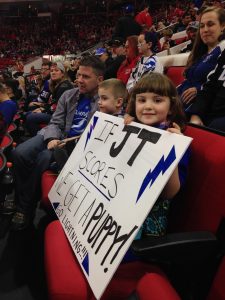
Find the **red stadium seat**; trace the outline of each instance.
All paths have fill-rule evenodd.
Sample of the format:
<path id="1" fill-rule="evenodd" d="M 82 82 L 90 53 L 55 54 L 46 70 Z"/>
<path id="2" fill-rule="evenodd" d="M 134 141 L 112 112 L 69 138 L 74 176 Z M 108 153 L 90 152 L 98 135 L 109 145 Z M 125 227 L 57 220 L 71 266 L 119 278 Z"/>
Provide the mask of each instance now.
<path id="1" fill-rule="evenodd" d="M 183 74 L 184 74 L 185 67 L 183 66 L 169 66 L 171 67 L 167 67 L 166 71 L 165 69 L 165 74 L 170 78 L 175 85 L 176 86 L 177 86 L 183 82 L 184 80 L 185 79 Z"/>
<path id="2" fill-rule="evenodd" d="M 48 197 L 48 194 L 56 179 L 58 175 L 58 174 L 55 173 L 51 171 L 47 170 L 42 174 L 41 185 L 42 194 L 41 203 L 44 208 L 48 210 L 51 209 L 52 209 L 51 204 Z"/>
<path id="3" fill-rule="evenodd" d="M 205 129 L 194 126 L 187 126 L 185 134 L 193 138 L 191 146 L 192 152 L 190 166 L 190 175 L 184 189 L 175 200 L 171 208 L 170 225 L 169 231 L 172 233 L 181 232 L 193 232 L 200 231 L 209 232 L 211 235 L 216 234 L 225 215 L 225 191 L 224 187 L 225 163 L 225 137 Z M 55 221 L 48 226 L 45 235 L 45 263 L 49 295 L 49 299 L 53 300 L 92 299 L 92 295 L 69 244 L 61 226 L 59 221 Z M 132 263 L 121 264 L 110 283 L 102 299 L 126 299 L 137 286 L 138 281 L 147 273 L 153 273 L 155 284 L 148 284 L 151 291 L 152 298 L 140 298 L 143 299 L 168 299 L 161 296 L 157 298 L 156 283 L 157 274 L 161 276 L 160 283 L 166 285 L 165 290 L 170 297 L 169 300 L 180 298 L 168 285 L 165 275 L 158 269 L 147 263 L 141 262 L 130 262 Z M 220 290 L 223 298 L 216 298 L 214 293 L 210 299 L 225 300 L 224 286 Z M 208 251 L 205 248 L 200 254 L 202 257 L 207 256 Z M 210 259 L 214 259 L 214 255 L 209 256 L 205 269 L 210 265 Z M 215 280 L 214 285 L 221 286 L 221 280 Z M 133 244 L 138 243 L 136 240 Z M 210 254 L 215 252 L 209 251 Z M 137 253 L 141 253 L 138 249 Z M 221 272 L 224 274 L 223 268 Z M 55 252 L 57 248 L 57 255 Z M 192 253 L 190 257 L 192 260 Z"/>
<path id="4" fill-rule="evenodd" d="M 180 296 L 176 292 L 166 277 L 157 273 L 145 274 L 142 279 L 138 283 L 136 289 L 136 293 L 139 300 L 156 300 L 160 299 L 167 300 L 181 300 Z M 225 300 L 225 287 L 224 283 L 225 273 L 225 256 L 221 263 L 214 279 L 208 295 L 206 296 L 205 300 Z"/>
<path id="5" fill-rule="evenodd" d="M 9 126 L 7 130 L 8 133 L 12 133 L 11 132 L 16 130 L 17 128 L 16 124 L 13 122 L 9 125 Z"/>
<path id="6" fill-rule="evenodd" d="M 89 299 L 94 300 L 95 298 L 76 259 L 71 247 L 66 237 L 59 221 L 54 221 L 48 225 L 45 235 L 45 265 L 49 296 L 49 300 L 72 300 L 76 299 L 83 300 Z M 114 300 L 125 299 L 135 289 L 136 283 L 144 273 L 154 272 L 164 276 L 162 272 L 158 268 L 146 263 L 135 262 L 121 265 L 115 274 L 109 286 L 101 299 L 103 300 L 108 299 Z M 54 256 L 53 253 L 53 248 L 54 250 Z"/>
<path id="7" fill-rule="evenodd" d="M 225 257 L 224 257 L 221 263 L 214 279 L 209 294 L 207 298 L 207 300 L 216 300 L 214 299 L 221 300 L 225 300 L 225 286 L 224 282 L 225 276 Z"/>
<path id="8" fill-rule="evenodd" d="M 175 290 L 170 283 L 167 278 L 166 278 L 160 274 L 156 273 L 149 273 L 145 275 L 144 275 L 138 283 L 136 289 L 136 294 L 138 295 L 138 299 L 141 300 L 157 300 L 161 299 L 166 300 L 181 300 L 180 296 L 177 294 Z"/>
<path id="9" fill-rule="evenodd" d="M 10 148 L 12 146 L 13 140 L 10 134 L 8 133 L 6 133 L 0 145 L 0 150 L 4 152 L 7 152 Z"/>
<path id="10" fill-rule="evenodd" d="M 0 153 L 0 176 L 1 176 L 6 166 L 6 162 L 7 162 L 5 155 L 1 152 Z"/>

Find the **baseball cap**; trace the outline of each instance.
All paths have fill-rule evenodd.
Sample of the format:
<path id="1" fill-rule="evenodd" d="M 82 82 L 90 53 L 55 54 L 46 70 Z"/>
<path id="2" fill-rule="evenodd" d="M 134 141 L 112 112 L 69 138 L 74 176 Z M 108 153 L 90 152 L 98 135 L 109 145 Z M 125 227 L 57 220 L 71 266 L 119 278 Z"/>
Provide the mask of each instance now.
<path id="1" fill-rule="evenodd" d="M 198 30 L 199 26 L 199 22 L 197 21 L 192 21 L 194 22 L 190 22 L 187 27 L 187 30 L 192 28 L 196 30 Z"/>
<path id="2" fill-rule="evenodd" d="M 123 9 L 125 13 L 133 13 L 134 11 L 134 6 L 132 4 L 128 4 L 124 6 Z"/>
<path id="3" fill-rule="evenodd" d="M 124 45 L 124 41 L 123 38 L 119 37 L 115 37 L 108 43 L 110 47 L 111 46 L 115 46 L 118 47 Z"/>
<path id="4" fill-rule="evenodd" d="M 102 54 L 106 53 L 106 49 L 104 48 L 97 48 L 95 52 L 96 57 L 97 56 L 101 56 Z"/>

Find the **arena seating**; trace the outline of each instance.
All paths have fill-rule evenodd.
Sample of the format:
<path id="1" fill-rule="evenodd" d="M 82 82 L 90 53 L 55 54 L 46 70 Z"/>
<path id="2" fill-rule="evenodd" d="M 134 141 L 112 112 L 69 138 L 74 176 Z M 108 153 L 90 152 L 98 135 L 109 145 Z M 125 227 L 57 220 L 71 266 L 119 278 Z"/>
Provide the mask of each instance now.
<path id="1" fill-rule="evenodd" d="M 58 175 L 58 174 L 55 173 L 49 170 L 47 170 L 42 174 L 41 185 L 41 189 L 42 193 L 41 202 L 42 207 L 49 211 L 52 209 L 51 204 L 48 197 L 48 194 L 56 179 Z"/>
<path id="2" fill-rule="evenodd" d="M 0 151 L 0 178 L 5 168 L 6 164 L 6 158 L 4 154 L 2 154 L 4 153 Z"/>
<path id="3" fill-rule="evenodd" d="M 6 133 L 0 145 L 0 151 L 2 151 L 7 157 L 7 155 L 11 149 L 12 147 L 13 140 L 10 134 L 8 133 Z"/>
<path id="4" fill-rule="evenodd" d="M 166 67 L 165 73 L 172 81 L 175 85 L 176 86 L 177 86 L 182 83 L 185 78 L 184 77 L 184 73 L 185 67 L 181 66 L 171 66 L 167 68 Z"/>
<path id="5" fill-rule="evenodd" d="M 180 250 L 173 252 L 174 248 L 168 253 L 168 257 L 181 262 L 181 265 L 187 259 L 188 267 L 193 264 L 196 267 L 189 277 L 190 281 L 195 278 L 204 280 L 204 274 L 213 274 L 211 266 L 217 263 L 218 254 L 220 249 L 221 236 L 225 236 L 224 232 L 219 235 L 218 231 L 225 215 L 225 205 L 224 172 L 225 158 L 224 154 L 225 150 L 225 137 L 217 133 L 209 131 L 206 128 L 188 125 L 184 134 L 193 138 L 191 146 L 191 159 L 188 180 L 185 187 L 174 200 L 172 205 L 168 235 L 166 237 L 139 241 L 133 242 L 133 248 L 136 253 L 146 258 L 146 252 L 144 251 L 150 243 L 151 246 L 147 255 L 147 261 L 153 259 L 156 263 L 158 253 L 163 253 L 163 251 L 159 251 L 162 239 L 170 240 L 170 234 L 180 233 L 191 236 L 189 241 L 185 240 L 184 244 L 181 243 L 182 255 L 177 256 Z M 92 299 L 94 298 L 82 273 L 61 226 L 59 221 L 55 221 L 48 225 L 45 235 L 45 262 L 46 272 L 49 294 L 49 299 L 53 300 Z M 111 281 L 102 299 L 126 299 L 136 287 L 139 279 L 146 273 L 156 273 L 166 280 L 168 294 L 172 294 L 170 299 L 179 299 L 178 295 L 170 288 L 164 273 L 158 268 L 146 262 L 131 262 L 120 266 Z M 222 297 L 209 299 L 225 299 L 225 291 L 221 289 Z M 167 248 L 164 247 L 163 259 L 167 258 Z M 143 299 L 167 299 L 161 297 L 157 298 L 152 296 L 152 298 L 140 298 Z M 185 259 L 182 252 L 188 252 L 189 256 Z M 150 295 L 156 295 L 153 287 Z M 197 240 L 192 238 L 193 235 L 197 236 Z M 201 270 L 202 262 L 205 267 Z M 167 261 L 165 265 L 171 265 Z M 182 276 L 178 273 L 178 279 Z M 149 282 L 149 289 L 152 285 Z M 219 284 L 217 279 L 215 284 Z M 171 245 L 174 246 L 174 240 Z M 215 236 L 217 233 L 217 240 Z"/>
<path id="6" fill-rule="evenodd" d="M 160 299 L 167 300 L 182 300 L 170 283 L 165 277 L 157 273 L 145 274 L 142 279 L 138 283 L 136 289 L 136 293 L 139 300 L 156 300 Z M 225 287 L 224 283 L 225 273 L 225 256 L 222 261 L 216 274 L 209 292 L 205 299 L 208 300 L 225 300 Z"/>

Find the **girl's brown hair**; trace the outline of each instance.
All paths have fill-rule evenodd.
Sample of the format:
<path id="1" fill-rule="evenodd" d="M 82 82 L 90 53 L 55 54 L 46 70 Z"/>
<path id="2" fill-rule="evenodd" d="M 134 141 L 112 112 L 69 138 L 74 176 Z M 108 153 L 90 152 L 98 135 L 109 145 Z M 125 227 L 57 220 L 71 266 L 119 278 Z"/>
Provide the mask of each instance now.
<path id="1" fill-rule="evenodd" d="M 170 114 L 168 114 L 167 122 L 171 123 L 175 122 L 180 126 L 182 131 L 184 130 L 185 126 L 185 117 L 181 102 L 180 102 L 175 85 L 172 82 L 168 77 L 159 73 L 153 72 L 144 76 L 137 82 L 132 91 L 130 97 L 128 108 L 128 113 L 135 118 L 135 121 L 139 122 L 136 115 L 136 96 L 137 94 L 149 92 L 157 94 L 161 96 L 167 96 L 170 100 Z"/>
<path id="2" fill-rule="evenodd" d="M 202 56 L 208 52 L 208 46 L 205 44 L 203 42 L 200 36 L 200 31 L 198 28 L 198 30 L 193 47 L 193 48 L 188 58 L 186 69 L 193 65 L 196 61 L 198 61 Z M 202 11 L 200 18 L 200 23 L 201 21 L 201 19 L 204 14 L 210 12 L 214 12 L 217 14 L 220 25 L 225 25 L 225 11 L 223 8 L 215 7 L 208 7 Z M 222 32 L 220 37 L 219 37 L 218 41 L 220 41 L 224 39 L 224 32 Z"/>

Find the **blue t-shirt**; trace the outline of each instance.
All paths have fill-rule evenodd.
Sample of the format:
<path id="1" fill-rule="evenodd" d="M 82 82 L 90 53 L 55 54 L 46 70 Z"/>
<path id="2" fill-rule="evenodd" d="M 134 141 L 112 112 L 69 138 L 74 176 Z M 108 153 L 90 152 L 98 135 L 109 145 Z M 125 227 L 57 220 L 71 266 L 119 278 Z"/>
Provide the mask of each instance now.
<path id="1" fill-rule="evenodd" d="M 91 110 L 91 99 L 84 95 L 81 95 L 76 109 L 70 130 L 68 133 L 68 137 L 73 137 L 81 135 L 87 125 L 88 115 Z"/>
<path id="2" fill-rule="evenodd" d="M 17 111 L 17 106 L 15 102 L 11 100 L 5 100 L 7 101 L 0 102 L 0 110 L 2 114 L 4 117 L 5 121 L 7 124 L 8 125 L 12 122 L 15 115 Z"/>
<path id="3" fill-rule="evenodd" d="M 46 80 L 45 79 L 43 87 L 37 99 L 38 100 L 33 100 L 35 101 L 43 103 L 47 103 L 50 97 L 51 93 L 49 89 L 49 82 L 50 81 Z"/>

